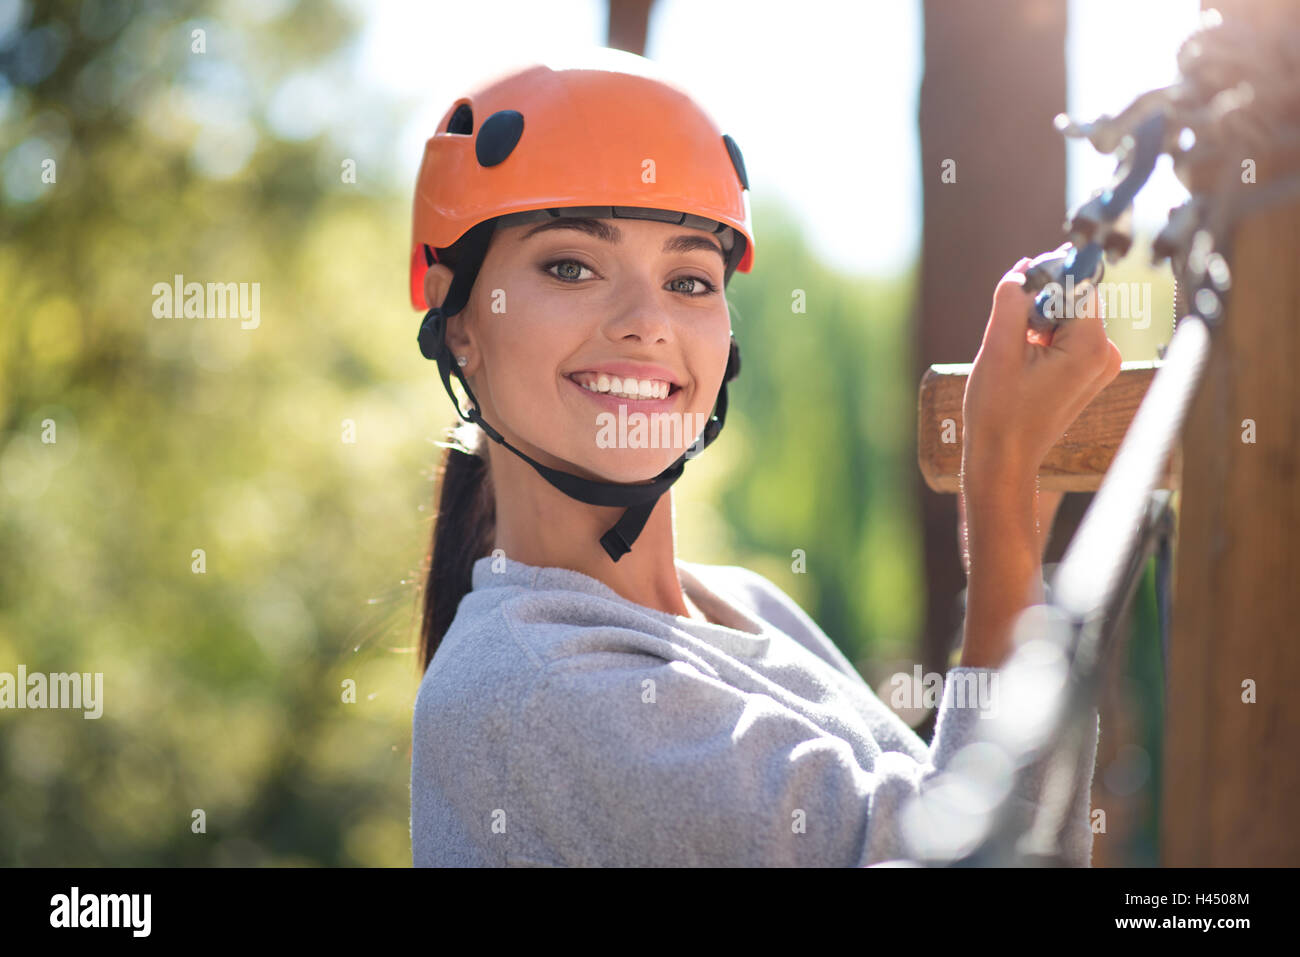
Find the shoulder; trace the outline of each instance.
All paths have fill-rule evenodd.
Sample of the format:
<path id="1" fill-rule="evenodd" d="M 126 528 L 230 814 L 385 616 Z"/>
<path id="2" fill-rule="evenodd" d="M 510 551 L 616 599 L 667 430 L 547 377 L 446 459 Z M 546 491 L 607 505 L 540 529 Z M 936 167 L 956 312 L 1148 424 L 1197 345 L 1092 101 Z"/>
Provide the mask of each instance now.
<path id="1" fill-rule="evenodd" d="M 683 563 L 711 588 L 723 596 L 742 603 L 746 610 L 768 622 L 845 674 L 860 680 L 860 676 L 854 666 L 795 599 L 775 583 L 757 571 L 738 565 L 707 565 L 695 563 Z"/>
<path id="2" fill-rule="evenodd" d="M 794 599 L 768 578 L 753 570 L 739 565 L 712 565 L 690 562 L 682 562 L 707 584 L 733 597 L 743 600 L 748 608 L 755 611 L 769 610 L 807 617 Z"/>
<path id="3" fill-rule="evenodd" d="M 501 697 L 501 704 L 514 707 L 549 667 L 564 662 L 584 662 L 587 666 L 618 665 L 620 655 L 660 661 L 695 658 L 673 633 L 670 623 L 652 618 L 630 605 L 594 594 L 567 589 L 509 586 L 467 593 L 423 678 L 416 703 L 417 711 L 432 714 L 439 709 L 490 711 L 493 703 L 484 697 Z M 501 688 L 500 696 L 489 693 Z"/>
<path id="4" fill-rule="evenodd" d="M 543 667 L 515 638 L 506 612 L 499 602 L 490 607 L 474 608 L 467 595 L 420 680 L 414 704 L 414 715 L 417 737 L 425 741 L 447 741 L 478 729 L 490 735 L 501 732 L 513 705 Z"/>

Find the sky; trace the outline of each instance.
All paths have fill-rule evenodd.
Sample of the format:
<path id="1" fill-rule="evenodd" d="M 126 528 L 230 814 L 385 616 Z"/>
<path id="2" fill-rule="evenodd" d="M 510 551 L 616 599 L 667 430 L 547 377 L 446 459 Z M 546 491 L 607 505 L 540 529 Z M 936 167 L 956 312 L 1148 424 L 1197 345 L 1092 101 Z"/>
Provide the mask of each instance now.
<path id="1" fill-rule="evenodd" d="M 742 147 L 753 200 L 778 195 L 791 206 L 816 254 L 837 268 L 854 274 L 883 274 L 905 268 L 919 252 L 921 196 L 917 110 L 923 56 L 920 0 L 800 1 L 796 17 L 788 0 L 656 0 L 645 52 L 680 82 Z M 357 47 L 359 80 L 410 103 L 409 121 L 393 145 L 396 169 L 413 183 L 425 141 L 451 102 L 477 81 L 529 60 L 604 43 L 606 22 L 605 0 L 476 0 L 472 3 L 406 0 L 351 0 L 366 23 Z M 1068 113 L 1081 120 L 1122 110 L 1138 93 L 1176 80 L 1175 51 L 1199 18 L 1198 0 L 1071 0 L 1067 43 Z M 1075 205 L 1109 182 L 1115 163 L 1082 140 L 1067 145 L 1068 206 Z M 1136 228 L 1151 231 L 1186 194 L 1165 157 L 1135 206 Z M 836 150 L 823 149 L 823 131 L 834 131 Z M 762 222 L 754 222 L 756 249 L 762 250 Z M 846 111 L 866 122 L 843 123 Z M 862 221 L 888 226 L 864 230 Z"/>

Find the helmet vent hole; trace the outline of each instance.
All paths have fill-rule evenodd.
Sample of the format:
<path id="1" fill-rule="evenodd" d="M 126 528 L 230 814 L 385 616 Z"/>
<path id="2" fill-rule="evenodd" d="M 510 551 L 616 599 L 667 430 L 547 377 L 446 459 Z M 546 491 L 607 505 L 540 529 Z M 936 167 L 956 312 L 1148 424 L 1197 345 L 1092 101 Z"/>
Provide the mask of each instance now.
<path id="1" fill-rule="evenodd" d="M 473 131 L 473 114 L 472 109 L 468 103 L 462 103 L 454 112 L 449 120 L 446 132 L 452 134 L 470 135 Z"/>

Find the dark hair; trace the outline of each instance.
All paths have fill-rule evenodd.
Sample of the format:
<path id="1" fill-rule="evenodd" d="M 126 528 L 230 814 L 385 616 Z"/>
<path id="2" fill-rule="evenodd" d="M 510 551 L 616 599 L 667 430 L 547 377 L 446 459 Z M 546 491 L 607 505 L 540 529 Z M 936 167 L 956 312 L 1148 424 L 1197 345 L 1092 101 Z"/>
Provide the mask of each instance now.
<path id="1" fill-rule="evenodd" d="M 426 561 L 418 658 L 420 674 L 426 670 L 453 620 L 462 598 L 472 589 L 472 568 L 476 560 L 490 553 L 495 533 L 495 499 L 490 474 L 486 435 L 478 426 L 464 423 L 447 431 L 452 441 L 446 443 L 441 465 L 436 475 L 434 527 L 430 549 Z M 455 270 L 459 251 L 454 247 L 437 250 L 437 260 Z"/>

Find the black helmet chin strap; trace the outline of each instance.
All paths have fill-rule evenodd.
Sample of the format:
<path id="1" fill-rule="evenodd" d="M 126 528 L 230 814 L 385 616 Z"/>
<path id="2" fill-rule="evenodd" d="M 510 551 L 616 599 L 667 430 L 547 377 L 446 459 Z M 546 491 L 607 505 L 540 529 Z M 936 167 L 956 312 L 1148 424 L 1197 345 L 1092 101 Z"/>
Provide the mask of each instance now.
<path id="1" fill-rule="evenodd" d="M 481 417 L 477 400 L 445 342 L 446 319 L 465 307 L 498 220 L 494 219 L 476 225 L 466 232 L 463 255 L 442 305 L 430 309 L 424 318 L 418 336 L 418 343 L 425 358 L 435 360 L 445 388 L 461 418 L 482 428 L 487 435 L 531 465 L 546 481 L 570 497 L 587 504 L 602 506 L 627 506 L 624 514 L 599 540 L 614 563 L 629 551 L 643 529 L 658 499 L 683 474 L 687 452 L 647 484 L 632 485 L 593 481 L 543 465 L 509 443 Z M 705 424 L 700 450 L 712 443 L 724 426 L 728 402 L 727 383 L 738 375 L 740 367 L 739 349 L 733 335 L 725 376 L 716 401 L 714 414 Z M 468 412 L 463 411 L 451 385 L 451 374 L 458 378 L 472 406 Z M 432 263 L 432 252 L 425 252 Z"/>

